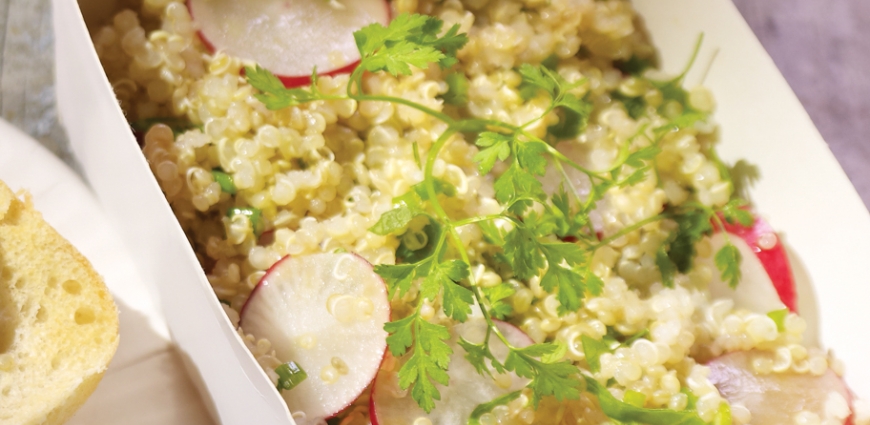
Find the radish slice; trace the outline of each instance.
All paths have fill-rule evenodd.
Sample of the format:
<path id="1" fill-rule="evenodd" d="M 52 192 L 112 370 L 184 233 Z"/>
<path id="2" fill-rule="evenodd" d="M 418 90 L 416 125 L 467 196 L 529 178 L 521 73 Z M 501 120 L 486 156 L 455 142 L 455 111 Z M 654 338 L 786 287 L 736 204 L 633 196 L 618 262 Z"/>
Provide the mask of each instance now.
<path id="1" fill-rule="evenodd" d="M 711 371 L 709 377 L 710 381 L 717 387 L 721 395 L 731 403 L 733 412 L 735 404 L 745 407 L 751 414 L 750 423 L 754 425 L 776 425 L 798 423 L 819 423 L 819 421 L 797 421 L 795 416 L 802 415 L 806 416 L 815 415 L 824 423 L 828 425 L 827 418 L 838 424 L 849 423 L 848 419 L 851 415 L 852 395 L 842 379 L 829 369 L 821 375 L 799 374 L 793 372 L 760 374 L 755 373 L 752 365 L 753 359 L 766 356 L 772 357 L 771 353 L 757 351 L 731 353 L 720 357 L 707 364 Z"/>
<path id="2" fill-rule="evenodd" d="M 416 418 L 427 417 L 431 424 L 465 424 L 476 407 L 498 397 L 523 388 L 529 381 L 511 372 L 501 375 L 494 375 L 496 379 L 478 374 L 474 367 L 464 358 L 466 353 L 457 342 L 460 336 L 473 343 L 480 343 L 484 340 L 487 324 L 483 319 L 470 319 L 470 321 L 454 326 L 449 344 L 453 351 L 448 372 L 449 382 L 447 387 L 436 384 L 441 395 L 441 400 L 436 402 L 434 409 L 427 415 L 406 391 L 402 391 L 398 385 L 398 365 L 392 370 L 380 370 L 373 386 L 370 408 L 372 425 L 412 424 Z M 521 348 L 530 345 L 534 342 L 521 330 L 507 323 L 496 321 L 497 326 L 513 346 Z M 491 351 L 498 360 L 504 362 L 509 350 L 498 338 L 492 337 L 489 344 Z"/>
<path id="3" fill-rule="evenodd" d="M 205 44 L 213 51 L 218 50 L 239 58 L 256 62 L 281 78 L 285 85 L 290 87 L 308 84 L 313 67 L 317 67 L 322 76 L 352 72 L 360 59 L 353 35 L 354 31 L 373 23 L 388 24 L 390 19 L 389 4 L 384 0 L 341 0 L 338 6 L 326 0 L 262 0 L 250 1 L 228 0 L 188 0 L 188 6 Z"/>
<path id="4" fill-rule="evenodd" d="M 270 340 L 278 358 L 283 362 L 295 361 L 309 376 L 294 389 L 280 392 L 292 412 L 303 411 L 307 422 L 332 417 L 354 401 L 369 384 L 377 373 L 386 349 L 386 332 L 382 329 L 390 316 L 390 308 L 385 284 L 367 261 L 353 254 L 315 254 L 301 257 L 285 257 L 273 266 L 260 281 L 242 310 L 240 324 L 245 332 Z"/>
<path id="5" fill-rule="evenodd" d="M 714 276 L 709 288 L 714 298 L 732 298 L 735 302 L 735 307 L 765 314 L 771 311 L 786 308 L 793 312 L 797 312 L 797 290 L 784 246 L 769 224 L 756 216 L 753 225 L 745 228 L 739 224 L 725 224 L 725 229 L 731 242 L 740 252 L 742 258 L 741 267 L 742 278 L 736 289 L 731 289 L 727 283 L 723 281 L 713 264 Z M 725 235 L 720 232 L 711 237 L 711 243 L 714 253 L 727 243 Z"/>

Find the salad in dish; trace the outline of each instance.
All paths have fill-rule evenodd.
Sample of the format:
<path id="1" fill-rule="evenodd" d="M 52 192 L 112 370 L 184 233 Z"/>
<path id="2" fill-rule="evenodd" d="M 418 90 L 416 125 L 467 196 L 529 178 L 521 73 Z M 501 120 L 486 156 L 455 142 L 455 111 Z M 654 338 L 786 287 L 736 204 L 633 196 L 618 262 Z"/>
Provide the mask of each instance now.
<path id="1" fill-rule="evenodd" d="M 655 52 L 629 2 L 620 1 L 414 1 L 342 3 L 263 1 L 245 3 L 223 0 L 179 2 L 150 0 L 119 13 L 94 35 L 94 43 L 147 158 L 226 311 L 300 423 L 358 424 L 551 423 L 868 423 L 867 411 L 842 382 L 842 365 L 803 336 L 808 325 L 797 313 L 793 280 L 778 236 L 735 194 L 738 183 L 714 151 L 717 136 L 712 95 L 702 87 L 684 87 L 684 73 L 668 77 L 655 73 Z"/>

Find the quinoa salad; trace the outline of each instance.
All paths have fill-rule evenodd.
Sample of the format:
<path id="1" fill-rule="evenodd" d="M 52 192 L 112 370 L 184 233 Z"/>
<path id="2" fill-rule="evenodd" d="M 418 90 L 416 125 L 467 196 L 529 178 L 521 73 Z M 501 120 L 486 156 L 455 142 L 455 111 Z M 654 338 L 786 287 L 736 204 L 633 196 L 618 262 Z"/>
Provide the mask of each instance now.
<path id="1" fill-rule="evenodd" d="M 358 58 L 326 51 L 329 65 L 340 72 L 309 72 L 288 80 L 250 57 L 236 57 L 210 41 L 192 6 L 210 1 L 143 0 L 122 2 L 114 17 L 91 33 L 98 55 L 149 164 L 231 322 L 301 424 L 381 425 L 524 424 L 870 424 L 870 407 L 853 395 L 843 381 L 844 366 L 807 334 L 809 324 L 798 314 L 794 281 L 778 235 L 740 195 L 746 188 L 738 174 L 716 155 L 715 99 L 708 89 L 656 70 L 656 51 L 629 0 L 392 0 L 384 21 L 353 28 Z M 271 318 L 300 323 L 336 321 L 335 328 L 268 332 Z M 312 282 L 328 288 L 363 287 L 366 295 L 317 294 L 299 288 Z M 315 299 L 324 312 L 295 319 L 283 310 L 306 311 Z M 321 412 L 306 401 L 313 395 L 337 403 Z M 355 0 L 309 0 L 340 11 Z M 309 362 L 304 351 L 336 346 Z"/>

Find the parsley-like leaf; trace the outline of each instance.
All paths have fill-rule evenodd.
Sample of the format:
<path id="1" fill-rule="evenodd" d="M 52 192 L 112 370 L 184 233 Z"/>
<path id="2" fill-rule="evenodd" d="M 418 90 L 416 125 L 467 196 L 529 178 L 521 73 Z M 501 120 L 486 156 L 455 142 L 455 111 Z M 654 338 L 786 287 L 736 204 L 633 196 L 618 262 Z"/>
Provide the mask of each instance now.
<path id="1" fill-rule="evenodd" d="M 546 170 L 547 161 L 545 154 L 547 151 L 547 146 L 541 142 L 533 141 L 521 142 L 516 143 L 516 157 L 521 167 L 534 175 L 543 176 Z"/>
<path id="2" fill-rule="evenodd" d="M 746 202 L 741 199 L 735 199 L 728 202 L 722 209 L 722 214 L 726 221 L 730 223 L 738 223 L 744 227 L 748 227 L 752 226 L 755 220 L 751 212 L 742 208 L 746 206 Z"/>
<path id="3" fill-rule="evenodd" d="M 390 351 L 393 356 L 398 357 L 404 355 L 414 342 L 413 327 L 417 316 L 410 316 L 405 318 L 390 322 L 385 323 L 384 330 L 390 334 L 386 339 L 387 344 Z"/>
<path id="4" fill-rule="evenodd" d="M 510 136 L 499 133 L 491 132 L 481 132 L 476 141 L 476 145 L 484 149 L 480 150 L 474 157 L 473 160 L 478 163 L 478 167 L 481 174 L 486 174 L 490 172 L 497 160 L 504 161 L 510 156 L 511 152 L 510 144 L 511 140 Z"/>
<path id="5" fill-rule="evenodd" d="M 287 89 L 281 81 L 271 72 L 257 65 L 256 67 L 245 67 L 245 76 L 249 84 L 260 91 L 262 91 L 254 96 L 270 110 L 276 110 L 309 102 L 317 99 L 317 96 L 309 90 L 302 88 Z"/>
<path id="6" fill-rule="evenodd" d="M 420 211 L 403 204 L 383 213 L 377 223 L 368 230 L 379 235 L 388 235 L 404 228 L 408 225 L 413 218 L 419 215 Z"/>
<path id="7" fill-rule="evenodd" d="M 732 243 L 726 243 L 715 255 L 714 261 L 721 274 L 721 279 L 728 282 L 729 285 L 732 289 L 736 287 L 741 278 L 740 263 L 742 259 L 739 251 Z"/>
<path id="8" fill-rule="evenodd" d="M 540 250 L 539 245 L 535 235 L 522 226 L 517 226 L 505 236 L 504 252 L 508 259 L 510 259 L 513 270 L 517 277 L 522 280 L 527 280 L 536 275 L 540 269 L 544 267 L 545 263 L 545 259 Z"/>
<path id="9" fill-rule="evenodd" d="M 496 180 L 494 186 L 496 199 L 503 204 L 507 204 L 518 198 L 528 198 L 540 200 L 545 199 L 546 195 L 543 191 L 541 182 L 529 172 L 521 167 L 517 164 L 514 164 Z"/>
<path id="10" fill-rule="evenodd" d="M 586 361 L 590 369 L 594 373 L 600 372 L 600 356 L 603 354 L 611 351 L 607 345 L 602 341 L 594 339 L 586 335 L 581 335 L 581 340 Z"/>
<path id="11" fill-rule="evenodd" d="M 402 297 L 410 288 L 413 281 L 417 276 L 417 264 L 401 264 L 397 265 L 379 264 L 374 267 L 374 271 L 383 279 L 387 285 L 390 300 L 397 294 Z"/>
<path id="12" fill-rule="evenodd" d="M 489 310 L 492 316 L 499 319 L 504 319 L 513 312 L 512 305 L 505 301 L 510 296 L 514 295 L 515 291 L 510 285 L 503 283 L 492 287 L 482 289 L 483 294 L 489 302 Z"/>
<path id="13" fill-rule="evenodd" d="M 656 251 L 655 262 L 658 267 L 662 277 L 662 284 L 667 287 L 672 289 L 674 286 L 674 279 L 677 271 L 677 267 L 668 255 L 664 245 L 663 245 Z"/>

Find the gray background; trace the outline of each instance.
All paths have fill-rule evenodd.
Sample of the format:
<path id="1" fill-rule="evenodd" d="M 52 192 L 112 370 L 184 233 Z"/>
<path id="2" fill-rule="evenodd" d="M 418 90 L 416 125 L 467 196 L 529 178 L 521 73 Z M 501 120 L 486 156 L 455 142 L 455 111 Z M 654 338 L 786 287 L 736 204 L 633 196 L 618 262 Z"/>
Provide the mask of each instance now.
<path id="1" fill-rule="evenodd" d="M 870 205 L 870 143 L 867 138 L 870 133 L 870 12 L 870 2 L 862 0 L 733 0 L 794 90 L 866 204 Z M 54 106 L 51 13 L 49 0 L 0 0 L 0 115 L 37 139 L 67 162 L 71 162 L 63 130 L 58 123 Z M 813 172 L 808 163 L 807 172 Z"/>

